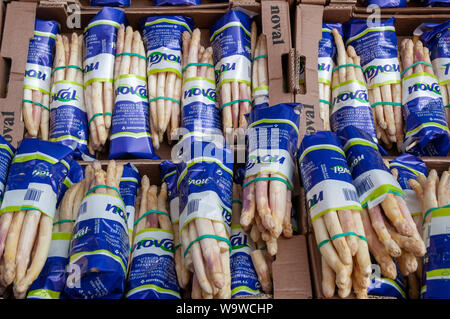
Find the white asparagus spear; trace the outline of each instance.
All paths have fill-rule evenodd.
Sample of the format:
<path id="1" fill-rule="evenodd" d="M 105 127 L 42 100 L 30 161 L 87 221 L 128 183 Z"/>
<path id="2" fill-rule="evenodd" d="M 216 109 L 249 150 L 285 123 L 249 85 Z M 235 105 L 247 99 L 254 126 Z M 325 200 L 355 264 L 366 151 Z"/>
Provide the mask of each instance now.
<path id="1" fill-rule="evenodd" d="M 3 257 L 5 266 L 2 281 L 5 287 L 9 285 L 14 281 L 16 267 L 15 263 L 20 234 L 24 218 L 25 218 L 25 211 L 14 212 L 13 218 L 8 233 L 6 240 Z"/>
<path id="2" fill-rule="evenodd" d="M 107 135 L 105 123 L 103 114 L 104 110 L 103 95 L 103 87 L 102 82 L 95 81 L 90 85 L 91 89 L 91 96 L 92 100 L 91 101 L 93 110 L 93 114 L 100 114 L 95 117 L 92 121 L 94 122 L 96 127 L 99 140 L 101 146 L 105 145 L 107 139 Z"/>
<path id="3" fill-rule="evenodd" d="M 78 51 L 79 47 L 78 42 L 78 37 L 76 33 L 74 31 L 71 36 L 70 51 L 69 60 L 67 61 L 69 65 L 74 66 L 78 66 Z M 66 73 L 66 78 L 64 78 L 68 81 L 72 81 L 72 82 L 76 80 L 77 69 L 73 68 L 67 68 Z"/>
<path id="4" fill-rule="evenodd" d="M 44 140 L 48 140 L 49 138 L 49 126 L 50 114 L 48 110 L 42 108 L 41 111 L 40 131 L 41 139 Z M 42 97 L 42 103 L 45 107 L 49 108 L 49 95 L 44 93 Z"/>
<path id="5" fill-rule="evenodd" d="M 269 230 L 274 237 L 277 238 L 279 237 L 283 229 L 282 225 L 284 217 L 286 210 L 286 206 L 287 186 L 283 182 L 276 180 L 271 180 L 269 187 L 269 197 L 270 205 L 272 216 L 274 223 L 274 228 Z M 271 176 L 272 177 L 282 178 L 282 175 L 272 173 Z"/>
<path id="6" fill-rule="evenodd" d="M 321 285 L 322 287 L 322 292 L 325 297 L 326 298 L 330 298 L 334 296 L 335 292 L 335 274 L 333 270 L 326 262 L 325 258 L 322 255 L 321 259 L 322 281 Z"/>
<path id="7" fill-rule="evenodd" d="M 166 72 L 159 72 L 157 75 L 157 88 L 156 95 L 160 98 L 156 102 L 157 107 L 158 129 L 158 135 L 162 135 L 165 131 L 162 131 L 164 127 L 165 117 L 165 100 L 159 97 L 163 97 L 165 96 L 165 92 Z M 161 138 L 159 138 L 159 142 L 161 142 Z"/>
<path id="8" fill-rule="evenodd" d="M 43 93 L 41 91 L 37 90 L 33 90 L 32 93 L 32 101 L 35 102 L 32 106 L 33 110 L 32 114 L 32 119 L 34 123 L 34 128 L 35 126 L 38 130 L 40 127 L 42 112 L 43 108 L 37 104 L 34 104 L 36 103 L 43 104 L 42 97 L 43 97 Z"/>
<path id="9" fill-rule="evenodd" d="M 116 55 L 114 65 L 114 90 L 117 90 L 117 83 L 116 81 L 119 75 L 120 71 L 120 67 L 122 59 L 122 55 L 124 47 L 125 35 L 125 27 L 122 23 L 119 27 L 117 35 L 116 46 Z"/>
<path id="10" fill-rule="evenodd" d="M 332 32 L 335 42 L 337 50 L 337 61 L 339 66 L 341 65 L 345 65 L 347 62 L 347 56 L 345 46 L 342 37 L 339 33 L 337 29 L 333 29 Z M 340 83 L 341 83 L 345 82 L 346 78 L 346 68 L 343 67 L 338 70 Z"/>

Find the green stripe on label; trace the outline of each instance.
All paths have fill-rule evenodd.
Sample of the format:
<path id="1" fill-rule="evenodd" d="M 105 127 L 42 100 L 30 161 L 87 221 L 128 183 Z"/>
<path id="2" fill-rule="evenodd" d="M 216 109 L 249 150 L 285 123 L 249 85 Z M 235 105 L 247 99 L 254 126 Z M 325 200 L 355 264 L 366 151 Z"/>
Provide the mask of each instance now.
<path id="1" fill-rule="evenodd" d="M 59 299 L 60 293 L 60 292 L 53 291 L 48 289 L 38 289 L 36 290 L 30 291 L 27 296 L 28 297 L 38 297 L 44 299 Z"/>

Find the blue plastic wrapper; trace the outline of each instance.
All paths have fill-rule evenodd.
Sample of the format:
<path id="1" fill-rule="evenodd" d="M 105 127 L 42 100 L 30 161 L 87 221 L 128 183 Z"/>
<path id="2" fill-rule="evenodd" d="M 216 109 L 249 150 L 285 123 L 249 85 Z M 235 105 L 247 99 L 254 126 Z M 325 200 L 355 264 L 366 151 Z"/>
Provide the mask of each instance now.
<path id="1" fill-rule="evenodd" d="M 30 90 L 24 90 L 24 94 L 22 102 L 28 102 L 49 111 L 49 105 L 42 104 L 42 101 L 33 101 L 33 97 L 31 95 L 31 90 L 36 90 L 48 95 L 50 95 L 51 75 L 52 68 L 55 51 L 55 39 L 60 30 L 59 25 L 56 21 L 50 21 L 39 19 L 35 19 L 34 35 L 29 44 L 23 87 Z"/>
<path id="2" fill-rule="evenodd" d="M 342 82 L 336 85 L 331 87 L 330 126 L 332 131 L 336 133 L 337 131 L 349 126 L 354 126 L 363 129 L 369 133 L 376 142 L 376 133 L 372 111 L 369 101 L 368 90 L 366 84 L 356 80 Z M 335 67 L 331 72 L 338 72 L 339 67 Z M 337 28 L 338 31 L 342 32 L 342 28 Z M 334 43 L 334 39 L 329 39 Z M 332 76 L 330 73 L 328 76 Z"/>
<path id="3" fill-rule="evenodd" d="M 382 276 L 379 265 L 375 263 L 372 264 L 372 272 L 369 286 L 367 290 L 368 297 L 369 296 L 386 297 L 398 299 L 406 299 L 406 291 L 405 287 L 404 278 L 399 269 L 398 265 L 396 261 L 394 261 L 397 268 L 397 277 L 393 280 Z"/>
<path id="4" fill-rule="evenodd" d="M 332 71 L 335 67 L 337 50 L 332 33 L 332 29 L 337 29 L 340 34 L 344 33 L 342 32 L 342 23 L 322 23 L 322 38 L 319 42 L 318 61 L 318 74 L 319 82 L 327 85 L 331 87 Z M 329 105 L 329 101 L 322 101 L 325 102 Z"/>
<path id="5" fill-rule="evenodd" d="M 212 26 L 210 30 L 210 40 L 213 51 L 213 58 L 215 66 L 216 78 L 216 91 L 221 92 L 222 85 L 227 82 L 235 82 L 244 83 L 251 86 L 251 36 L 250 32 L 251 28 L 251 18 L 246 14 L 236 9 L 231 9 Z M 233 101 L 225 103 L 220 97 L 219 102 L 221 110 L 225 107 L 231 107 Z M 252 105 L 251 96 L 240 96 L 240 102 L 247 102 Z"/>
<path id="6" fill-rule="evenodd" d="M 133 226 L 135 218 L 135 204 L 137 195 L 137 191 L 139 187 L 141 178 L 138 170 L 133 164 L 129 163 L 124 166 L 122 175 L 119 186 L 120 190 L 120 194 L 122 198 L 125 205 L 125 209 L 127 217 L 127 221 L 129 234 L 129 238 L 131 239 L 133 234 Z"/>
<path id="7" fill-rule="evenodd" d="M 68 164 L 70 167 L 69 171 L 60 188 L 58 195 L 57 203 L 57 207 L 59 207 L 59 205 L 65 193 L 73 184 L 77 183 L 83 179 L 84 179 L 84 171 L 80 164 L 78 164 L 75 160 L 71 160 Z"/>
<path id="8" fill-rule="evenodd" d="M 450 6 L 450 1 L 446 0 L 422 0 L 422 4 L 425 6 L 430 7 L 446 7 Z"/>
<path id="9" fill-rule="evenodd" d="M 113 7 L 129 7 L 131 3 L 131 0 L 91 0 L 91 6 Z"/>
<path id="10" fill-rule="evenodd" d="M 359 201 L 363 207 L 367 206 L 369 209 L 377 205 L 383 201 L 387 193 L 393 193 L 404 197 L 404 193 L 401 187 L 384 163 L 377 144 L 373 142 L 372 137 L 364 131 L 352 126 L 349 126 L 337 132 L 337 134 L 343 146 L 354 184 L 358 193 Z"/>
<path id="11" fill-rule="evenodd" d="M 380 7 L 381 8 L 406 8 L 407 4 L 406 0 L 367 0 L 366 3 L 367 6 L 374 5 L 376 5 Z"/>
<path id="12" fill-rule="evenodd" d="M 119 299 L 124 294 L 130 248 L 128 224 L 126 207 L 118 189 L 117 194 L 103 193 L 95 193 L 94 189 L 105 186 L 98 185 L 88 191 L 82 201 L 77 219 L 74 226 L 70 248 L 68 270 L 68 275 L 64 292 L 70 299 Z"/>
<path id="13" fill-rule="evenodd" d="M 13 157 L 16 151 L 14 147 L 2 136 L 0 134 L 0 204 L 3 199 L 9 168 Z"/>
<path id="14" fill-rule="evenodd" d="M 161 181 L 167 183 L 168 196 L 170 211 L 170 217 L 172 224 L 177 224 L 179 221 L 179 197 L 177 187 L 178 174 L 177 173 L 176 164 L 170 161 L 163 161 L 160 165 L 160 171 L 162 176 Z"/>
<path id="15" fill-rule="evenodd" d="M 169 5 L 176 6 L 183 6 L 200 5 L 202 1 L 198 0 L 155 0 L 155 6 L 171 6 Z"/>
<path id="16" fill-rule="evenodd" d="M 25 138 L 20 144 L 14 157 L 11 163 L 0 213 L 11 212 L 23 210 L 37 210 L 53 219 L 56 212 L 57 197 L 65 179 L 70 169 L 71 149 L 58 143 L 29 138 Z"/>
<path id="17" fill-rule="evenodd" d="M 299 172 L 306 192 L 307 207 L 312 221 L 331 210 L 341 210 L 346 209 L 361 210 L 358 194 L 354 185 L 349 167 L 340 140 L 333 132 L 327 131 L 319 131 L 314 134 L 305 136 L 299 148 L 298 155 Z"/>
<path id="18" fill-rule="evenodd" d="M 292 192 L 294 183 L 293 180 L 297 149 L 297 143 L 299 136 L 299 125 L 301 110 L 301 105 L 294 103 L 287 103 L 268 107 L 262 107 L 256 108 L 250 113 L 246 115 L 248 124 L 247 145 L 248 153 L 246 163 L 245 179 L 253 178 L 260 174 L 278 174 L 280 177 L 268 177 L 270 178 L 281 179 Z M 247 185 L 244 183 L 243 188 Z"/>

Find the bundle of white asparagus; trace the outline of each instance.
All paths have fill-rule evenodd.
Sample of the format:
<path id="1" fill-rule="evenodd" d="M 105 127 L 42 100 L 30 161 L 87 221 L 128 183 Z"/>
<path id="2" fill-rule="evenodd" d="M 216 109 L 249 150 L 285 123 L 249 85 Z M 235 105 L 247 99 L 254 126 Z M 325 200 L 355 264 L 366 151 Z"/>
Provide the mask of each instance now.
<path id="1" fill-rule="evenodd" d="M 52 94 L 57 95 L 52 98 L 51 109 L 59 107 L 58 100 L 66 98 L 58 95 L 61 89 L 67 92 L 75 92 L 76 95 L 69 97 L 74 99 L 83 94 L 83 60 L 82 56 L 83 36 L 72 33 L 70 42 L 66 35 L 56 35 L 56 45 L 54 66 L 52 78 Z M 67 137 L 67 132 L 72 132 L 71 125 L 76 129 L 85 124 L 81 124 L 85 119 L 78 119 L 70 118 L 67 113 L 58 118 L 52 118 L 50 137 L 50 140 L 61 141 L 61 138 L 68 138 L 70 144 L 76 138 L 80 139 L 80 135 Z M 84 103 L 76 104 L 85 111 Z M 94 154 L 90 144 L 88 143 L 90 153 Z M 55 115 L 60 114 L 56 110 Z M 83 135 L 87 137 L 87 133 Z M 80 133 L 77 129 L 77 133 Z"/>
<path id="2" fill-rule="evenodd" d="M 370 108 L 369 101 L 366 101 L 367 97 L 367 89 L 362 69 L 360 66 L 360 58 L 356 53 L 353 47 L 349 45 L 346 50 L 342 37 L 335 28 L 332 32 L 335 42 L 337 50 L 337 66 L 332 75 L 332 106 L 330 119 L 331 121 L 331 129 L 335 132 L 347 126 L 352 125 L 364 130 L 374 137 L 378 134 L 377 124 L 374 120 L 374 110 Z M 358 112 L 352 110 L 356 107 L 358 108 Z M 344 99 L 345 94 L 351 95 Z M 344 108 L 348 105 L 353 106 L 349 108 Z M 372 111 L 373 117 L 369 117 Z"/>
<path id="3" fill-rule="evenodd" d="M 417 180 L 411 179 L 408 181 L 410 186 L 414 189 L 421 205 L 422 210 L 422 214 L 415 218 L 416 223 L 421 231 L 423 240 L 427 243 L 427 250 L 429 249 L 430 241 L 430 226 L 433 216 L 432 212 L 439 208 L 449 207 L 450 203 L 450 166 L 448 170 L 443 172 L 440 179 L 437 172 L 435 169 L 431 169 L 427 178 L 422 175 L 417 178 Z M 421 287 L 425 287 L 427 283 L 422 281 L 423 278 L 427 279 L 427 271 L 428 271 L 426 263 L 422 265 L 422 260 L 418 259 L 418 271 L 408 276 L 408 280 L 410 287 L 410 294 L 415 298 L 419 298 Z M 428 263 L 430 257 L 428 255 Z M 421 293 L 426 294 L 426 291 Z M 440 259 L 443 257 L 437 257 Z"/>
<path id="4" fill-rule="evenodd" d="M 269 294 L 273 294 L 272 271 L 272 262 L 274 257 L 269 255 L 267 251 L 265 242 L 259 237 L 257 241 L 252 240 L 256 245 L 255 249 L 250 252 L 251 259 L 258 278 L 258 280 L 264 293 Z M 234 183 L 233 186 L 233 195 L 232 218 L 232 224 L 236 225 L 240 224 L 242 207 L 242 189 L 241 185 Z"/>
<path id="5" fill-rule="evenodd" d="M 268 60 L 267 43 L 267 39 L 265 34 L 261 34 L 257 37 L 257 29 L 256 22 L 253 20 L 251 30 L 251 36 L 252 70 L 252 99 L 253 105 L 256 105 L 268 102 L 269 91 L 268 84 Z"/>

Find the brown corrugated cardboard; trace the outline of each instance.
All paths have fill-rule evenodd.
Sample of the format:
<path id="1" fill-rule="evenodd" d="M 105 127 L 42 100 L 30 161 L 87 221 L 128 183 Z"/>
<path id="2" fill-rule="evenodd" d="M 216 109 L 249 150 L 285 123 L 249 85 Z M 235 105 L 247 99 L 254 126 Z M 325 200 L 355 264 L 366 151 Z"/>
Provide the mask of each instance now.
<path id="1" fill-rule="evenodd" d="M 1 131 L 5 137 L 15 145 L 22 139 L 24 130 L 23 122 L 20 118 L 21 110 L 22 88 L 23 77 L 26 61 L 29 41 L 32 37 L 35 17 L 56 20 L 61 24 L 61 33 L 80 32 L 101 8 L 88 6 L 88 1 L 81 1 L 80 10 L 76 15 L 72 6 L 77 1 L 42 0 L 38 3 L 14 1 L 8 5 L 5 27 L 8 31 L 4 36 L 0 62 L 0 90 L 7 80 L 1 81 L 3 77 L 8 77 L 8 70 L 5 58 L 12 58 L 12 63 L 9 77 L 8 90 L 8 96 L 4 99 L 0 99 Z M 138 1 L 129 8 L 124 8 L 130 25 L 137 29 L 139 19 L 152 15 L 178 15 L 182 14 L 193 18 L 196 26 L 202 30 L 202 45 L 209 46 L 209 28 L 232 7 L 240 6 L 259 15 L 256 19 L 260 30 L 267 35 L 269 56 L 269 96 L 271 105 L 283 102 L 294 102 L 293 94 L 288 91 L 290 87 L 287 82 L 288 77 L 286 69 L 293 72 L 293 68 L 288 68 L 286 63 L 282 63 L 292 49 L 289 18 L 289 4 L 285 1 L 263 1 L 259 3 L 252 1 L 238 1 L 229 4 L 219 3 L 210 3 L 198 6 L 176 7 L 152 7 L 142 1 Z M 164 142 L 156 153 L 161 159 L 170 159 L 171 146 Z M 80 22 L 77 29 L 73 29 L 67 22 L 77 22 L 77 18 Z M 100 159 L 106 159 L 107 153 L 98 155 Z"/>

